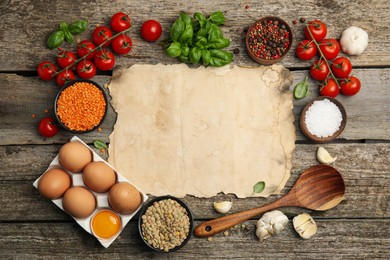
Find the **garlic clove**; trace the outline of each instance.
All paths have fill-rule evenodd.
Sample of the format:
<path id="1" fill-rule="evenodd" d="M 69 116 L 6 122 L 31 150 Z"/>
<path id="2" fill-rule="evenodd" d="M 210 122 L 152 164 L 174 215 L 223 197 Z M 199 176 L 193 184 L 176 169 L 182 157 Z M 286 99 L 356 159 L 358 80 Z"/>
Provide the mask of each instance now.
<path id="1" fill-rule="evenodd" d="M 326 149 L 322 147 L 319 147 L 317 151 L 317 159 L 320 163 L 329 165 L 335 162 L 338 156 L 332 157 Z"/>
<path id="2" fill-rule="evenodd" d="M 232 206 L 232 202 L 230 201 L 222 201 L 220 202 L 214 202 L 213 204 L 214 208 L 218 213 L 222 213 L 223 214 L 229 212 Z"/>
<path id="3" fill-rule="evenodd" d="M 293 218 L 293 224 L 294 228 L 299 235 L 304 239 L 308 239 L 317 233 L 317 226 L 314 220 L 309 214 L 305 213 L 304 213 L 297 216 Z"/>

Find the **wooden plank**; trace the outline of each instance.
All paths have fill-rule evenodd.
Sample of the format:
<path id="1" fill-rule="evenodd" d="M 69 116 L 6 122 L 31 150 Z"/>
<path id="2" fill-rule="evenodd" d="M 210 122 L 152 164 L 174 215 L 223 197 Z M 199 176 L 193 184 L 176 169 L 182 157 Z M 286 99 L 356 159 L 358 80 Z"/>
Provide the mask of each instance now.
<path id="1" fill-rule="evenodd" d="M 170 26 L 182 10 L 192 14 L 198 10 L 207 14 L 217 10 L 222 10 L 226 15 L 226 25 L 222 28 L 225 35 L 232 40 L 230 50 L 237 48 L 241 51 L 234 58 L 234 63 L 252 65 L 256 64 L 247 56 L 244 43 L 242 40 L 243 30 L 259 18 L 269 15 L 277 16 L 284 19 L 292 26 L 295 37 L 293 48 L 282 63 L 288 67 L 308 67 L 310 63 L 299 61 L 294 54 L 295 47 L 303 37 L 302 32 L 304 25 L 300 23 L 293 25 L 293 21 L 304 17 L 308 20 L 321 19 L 328 25 L 328 37 L 339 38 L 343 30 L 352 25 L 358 26 L 367 30 L 370 38 L 368 47 L 364 54 L 358 57 L 351 57 L 354 66 L 388 66 L 390 53 L 390 33 L 388 26 L 390 19 L 388 15 L 390 8 L 386 1 L 372 1 L 346 0 L 329 2 L 323 1 L 306 1 L 304 7 L 291 1 L 281 3 L 273 0 L 263 1 L 239 2 L 232 0 L 220 2 L 203 0 L 177 4 L 174 0 L 161 0 L 157 1 L 145 1 L 141 4 L 137 1 L 120 1 L 120 9 L 131 14 L 133 29 L 129 34 L 133 40 L 134 45 L 131 54 L 118 58 L 117 64 L 128 65 L 136 63 L 176 63 L 177 61 L 166 56 L 160 45 L 147 43 L 141 39 L 139 32 L 142 22 L 151 18 L 159 20 L 163 27 L 162 40 L 168 36 Z M 96 24 L 108 24 L 111 16 L 118 11 L 117 6 L 112 6 L 100 1 L 76 1 L 66 2 L 58 0 L 30 1 L 26 0 L 16 1 L 4 0 L 0 5 L 0 17 L 2 24 L 0 47 L 0 55 L 5 62 L 0 63 L 0 71 L 15 71 L 34 70 L 40 60 L 53 60 L 57 51 L 47 49 L 45 43 L 51 32 L 57 29 L 60 21 L 71 22 L 78 19 L 88 19 L 90 26 L 88 31 L 76 36 L 80 40 L 89 38 L 93 29 Z M 65 48 L 73 50 L 69 45 L 64 45 Z M 68 8 L 76 4 L 78 8 Z"/>
<path id="2" fill-rule="evenodd" d="M 49 115 L 53 116 L 53 109 L 54 99 L 58 89 L 53 83 L 44 82 L 37 78 L 25 77 L 12 74 L 0 74 L 0 94 L 0 145 L 63 143 L 74 135 L 65 131 L 53 138 L 45 139 L 38 135 L 36 128 L 40 118 Z M 351 140 L 372 139 L 389 139 L 390 133 L 390 105 L 390 95 L 388 91 L 390 79 L 390 69 L 355 69 L 353 73 L 361 79 L 362 87 L 360 93 L 353 97 L 345 97 L 340 95 L 338 99 L 343 103 L 347 111 L 348 119 L 346 129 L 339 138 Z M 110 105 L 108 113 L 100 132 L 96 131 L 86 134 L 80 135 L 84 141 L 91 143 L 96 139 L 100 139 L 106 142 L 116 120 L 116 114 Z M 318 95 L 318 85 L 313 80 L 309 80 L 310 96 L 300 100 L 294 100 L 294 110 L 297 140 L 307 140 L 301 133 L 299 126 L 299 117 L 304 105 L 313 99 Z M 291 89 L 306 76 L 308 71 L 292 71 L 293 81 Z M 110 81 L 110 76 L 97 76 L 94 80 L 102 85 Z M 48 113 L 44 113 L 45 109 L 48 109 Z M 36 117 L 32 118 L 33 113 Z"/>
<path id="3" fill-rule="evenodd" d="M 390 218 L 390 185 L 388 157 L 390 153 L 390 142 L 382 144 L 329 144 L 325 146 L 331 154 L 338 157 L 334 166 L 343 175 L 346 185 L 346 193 L 344 201 L 334 209 L 326 212 L 312 212 L 315 216 L 327 218 Z M 60 145 L 40 145 L 38 146 L 0 146 L 0 180 L 0 202 L 2 206 L 0 213 L 0 221 L 11 221 L 16 218 L 21 221 L 42 220 L 69 220 L 70 218 L 49 201 L 42 198 L 32 185 L 33 181 L 41 175 L 58 152 Z M 302 171 L 309 167 L 318 163 L 315 158 L 316 149 L 320 145 L 310 145 L 298 144 L 293 155 L 293 167 L 291 176 L 281 195 L 275 195 L 268 198 L 254 198 L 238 199 L 231 195 L 234 204 L 231 213 L 236 212 L 264 205 L 273 201 L 288 192 Z M 187 196 L 183 199 L 188 203 L 197 219 L 215 218 L 221 216 L 214 211 L 212 206 L 213 198 L 203 199 Z M 294 208 L 287 208 L 282 211 L 291 216 L 303 212 L 310 211 Z M 30 214 L 31 210 L 35 214 Z"/>
<path id="4" fill-rule="evenodd" d="M 175 258 L 180 259 L 214 259 L 218 258 L 247 259 L 379 259 L 386 259 L 390 253 L 390 219 L 364 220 L 328 220 L 316 219 L 318 227 L 318 233 L 309 240 L 302 240 L 293 229 L 291 220 L 283 233 L 259 243 L 255 235 L 255 221 L 245 221 L 245 226 L 230 230 L 227 236 L 220 234 L 213 237 L 212 241 L 202 238 L 192 237 L 186 246 L 174 253 L 164 254 L 154 252 L 144 245 L 137 231 L 137 223 L 133 220 L 127 225 L 116 241 L 107 249 L 103 248 L 96 239 L 74 223 L 0 223 L 0 250 L 2 254 L 2 259 L 40 259 L 44 258 L 87 259 L 122 259 L 136 256 L 139 259 L 148 259 L 152 258 L 165 259 Z"/>

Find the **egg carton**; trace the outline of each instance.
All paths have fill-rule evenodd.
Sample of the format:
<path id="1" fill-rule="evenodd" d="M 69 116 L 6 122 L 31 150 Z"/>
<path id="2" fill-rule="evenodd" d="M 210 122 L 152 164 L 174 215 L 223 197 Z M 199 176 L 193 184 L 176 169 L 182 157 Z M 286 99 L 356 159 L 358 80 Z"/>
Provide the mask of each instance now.
<path id="1" fill-rule="evenodd" d="M 131 214 L 126 215 L 118 213 L 110 207 L 108 200 L 108 192 L 104 193 L 98 193 L 91 190 L 83 183 L 82 173 L 74 173 L 69 171 L 60 165 L 58 155 L 54 158 L 46 170 L 33 184 L 34 187 L 38 189 L 38 183 L 42 176 L 49 170 L 53 168 L 59 168 L 67 172 L 71 176 L 72 182 L 71 186 L 80 186 L 84 187 L 93 193 L 95 197 L 97 206 L 95 210 L 89 217 L 85 218 L 76 218 L 69 214 L 83 229 L 92 235 L 96 237 L 101 244 L 106 248 L 110 246 L 120 234 L 126 225 L 140 209 L 147 200 L 148 199 L 147 195 L 140 191 L 137 186 L 132 183 L 124 177 L 109 164 L 103 159 L 95 152 L 84 142 L 76 136 L 71 138 L 70 142 L 79 142 L 88 148 L 91 152 L 93 156 L 92 161 L 95 162 L 102 162 L 112 168 L 116 174 L 117 178 L 117 182 L 126 182 L 132 185 L 141 193 L 142 197 L 142 202 L 140 206 Z M 116 213 L 120 217 L 121 221 L 121 228 L 119 232 L 114 236 L 110 238 L 106 239 L 100 238 L 94 235 L 91 229 L 90 223 L 92 218 L 96 213 L 103 209 L 109 209 Z M 51 200 L 56 205 L 61 209 L 66 212 L 63 207 L 62 202 L 62 198 Z"/>

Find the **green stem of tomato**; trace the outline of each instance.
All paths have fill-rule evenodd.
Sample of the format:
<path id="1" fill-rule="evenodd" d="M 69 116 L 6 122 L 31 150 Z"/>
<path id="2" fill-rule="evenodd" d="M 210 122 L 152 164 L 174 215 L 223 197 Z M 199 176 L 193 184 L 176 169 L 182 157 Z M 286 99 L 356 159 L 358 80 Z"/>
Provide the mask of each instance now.
<path id="1" fill-rule="evenodd" d="M 103 45 L 109 41 L 115 38 L 120 35 L 125 33 L 131 29 L 129 28 L 126 29 L 118 33 L 107 39 L 99 45 L 97 46 L 91 51 L 85 55 L 74 61 L 73 63 L 66 67 L 60 70 L 53 74 L 52 73 L 52 77 L 53 77 L 64 71 L 68 70 L 77 64 L 81 61 L 85 59 L 90 53 L 95 51 L 98 49 L 102 49 Z"/>
<path id="2" fill-rule="evenodd" d="M 320 47 L 319 43 L 315 40 L 310 30 L 309 29 L 309 25 L 306 25 L 308 31 L 312 39 L 312 40 L 316 46 L 318 51 L 319 51 L 321 57 L 325 62 L 329 70 L 329 73 L 334 80 L 335 80 L 336 84 L 340 90 L 340 86 L 338 82 L 336 77 L 334 75 L 329 64 L 329 62 L 325 57 L 320 48 Z"/>

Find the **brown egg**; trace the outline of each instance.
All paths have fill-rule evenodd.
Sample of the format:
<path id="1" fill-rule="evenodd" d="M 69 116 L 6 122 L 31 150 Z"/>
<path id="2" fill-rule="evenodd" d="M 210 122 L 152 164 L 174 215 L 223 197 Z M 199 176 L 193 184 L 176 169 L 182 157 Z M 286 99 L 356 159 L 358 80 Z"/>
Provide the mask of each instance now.
<path id="1" fill-rule="evenodd" d="M 116 180 L 116 175 L 112 168 L 111 168 L 103 162 L 91 162 L 84 168 L 83 173 L 83 180 L 86 186 L 93 190 L 93 191 L 102 193 L 106 192 L 115 184 Z"/>
<path id="2" fill-rule="evenodd" d="M 64 210 L 76 218 L 86 218 L 92 214 L 96 207 L 96 201 L 94 195 L 90 191 L 83 187 L 76 186 L 71 188 L 66 191 L 63 197 L 62 203 Z"/>
<path id="3" fill-rule="evenodd" d="M 69 174 L 63 170 L 58 168 L 54 168 L 49 170 L 39 179 L 38 185 L 38 189 L 41 195 L 46 198 L 51 199 L 55 199 L 59 198 L 70 188 L 71 182 L 71 178 Z"/>
<path id="4" fill-rule="evenodd" d="M 89 163 L 92 161 L 92 154 L 90 150 L 82 144 L 78 142 L 69 142 L 62 146 L 59 152 L 59 161 L 62 166 L 68 170 L 72 172 L 82 172 L 83 168 Z"/>
<path id="5" fill-rule="evenodd" d="M 126 182 L 121 182 L 115 184 L 110 190 L 108 196 L 108 200 L 110 205 L 113 209 L 119 213 L 124 214 L 131 214 L 141 205 L 142 201 L 142 197 L 139 191 L 132 185 Z"/>

